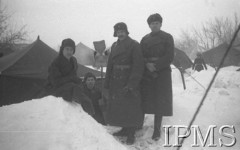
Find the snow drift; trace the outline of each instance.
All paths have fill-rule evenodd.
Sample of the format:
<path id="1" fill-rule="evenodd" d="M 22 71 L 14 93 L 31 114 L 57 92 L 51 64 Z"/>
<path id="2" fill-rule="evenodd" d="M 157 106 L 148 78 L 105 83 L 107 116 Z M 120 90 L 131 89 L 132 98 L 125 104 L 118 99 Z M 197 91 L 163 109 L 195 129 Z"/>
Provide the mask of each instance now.
<path id="1" fill-rule="evenodd" d="M 0 144 L 2 150 L 96 150 L 94 149 L 103 150 L 123 150 L 126 148 L 118 142 L 109 134 L 107 132 L 103 126 L 99 124 L 86 113 L 82 110 L 80 105 L 76 104 L 69 103 L 65 101 L 60 98 L 59 99 L 51 96 L 40 99 L 32 100 L 17 104 L 1 107 L 0 112 L 0 133 Z"/>

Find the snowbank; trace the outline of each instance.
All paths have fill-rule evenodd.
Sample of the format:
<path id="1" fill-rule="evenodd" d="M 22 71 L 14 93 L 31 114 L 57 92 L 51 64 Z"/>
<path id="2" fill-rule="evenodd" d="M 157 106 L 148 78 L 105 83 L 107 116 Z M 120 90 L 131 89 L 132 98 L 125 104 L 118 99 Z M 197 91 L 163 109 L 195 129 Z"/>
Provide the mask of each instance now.
<path id="1" fill-rule="evenodd" d="M 232 67 L 225 67 L 221 69 L 220 70 L 217 76 L 213 85 L 213 88 L 240 88 L 240 73 L 236 71 L 238 68 L 239 67 L 235 67 L 231 66 Z M 206 89 L 210 82 L 212 78 L 216 71 L 215 70 L 215 69 L 210 66 L 206 66 L 208 67 L 208 71 L 204 70 L 200 72 L 194 71 L 196 72 L 190 71 L 192 70 L 187 70 L 188 73 L 186 74 L 185 75 L 186 84 L 188 88 L 197 89 L 202 89 L 203 91 L 204 87 Z M 200 83 L 197 83 L 198 82 Z"/>
<path id="2" fill-rule="evenodd" d="M 136 143 L 132 146 L 126 146 L 118 142 L 110 134 L 120 129 L 113 127 L 107 127 L 106 129 L 95 121 L 78 106 L 66 102 L 59 98 L 51 97 L 47 97 L 42 99 L 28 101 L 18 104 L 0 107 L 0 142 L 1 150 L 67 150 L 120 150 L 124 149 L 137 150 L 166 150 L 175 149 L 172 147 L 163 147 L 165 140 L 164 133 L 161 138 L 157 143 L 151 140 L 153 129 L 153 115 L 146 115 L 143 129 L 137 132 L 136 137 Z M 193 149 L 200 150 L 226 150 L 224 149 L 238 150 L 240 146 L 240 116 L 239 118 L 240 110 L 240 76 L 237 67 L 227 67 L 221 69 L 194 123 L 195 125 L 199 125 L 205 137 L 207 128 L 211 125 L 217 125 L 214 140 L 218 147 L 206 147 L 192 148 L 193 140 L 192 135 L 186 140 L 181 150 L 189 150 Z M 164 117 L 162 125 L 188 125 L 215 71 L 215 70 L 208 65 L 208 70 L 197 72 L 188 71 L 189 75 L 185 74 L 186 85 L 187 89 L 183 90 L 181 75 L 177 69 L 172 69 L 173 87 L 173 116 L 169 117 Z M 236 129 L 234 136 L 238 142 L 232 147 L 219 147 L 219 138 L 221 138 L 227 143 L 231 142 L 226 138 L 218 134 L 218 129 L 224 125 L 234 125 Z M 175 144 L 175 131 L 170 129 L 170 136 L 169 143 Z"/>
<path id="3" fill-rule="evenodd" d="M 190 144 L 193 144 L 193 133 L 185 140 L 184 144 L 181 150 L 226 150 L 224 149 L 239 150 L 240 144 L 238 141 L 233 147 L 220 147 L 218 142 L 220 138 L 226 143 L 230 143 L 231 141 L 224 137 L 219 135 L 218 131 L 221 126 L 226 125 L 232 125 L 235 127 L 236 133 L 228 132 L 231 134 L 239 141 L 240 139 L 240 116 L 239 118 L 240 110 L 239 108 L 240 104 L 240 79 L 239 72 L 236 71 L 237 67 L 227 67 L 221 69 L 197 117 L 193 124 L 199 126 L 202 132 L 203 136 L 205 136 L 208 128 L 211 125 L 216 125 L 214 140 L 218 147 L 202 147 L 202 146 L 193 148 Z M 185 74 L 186 85 L 187 89 L 183 90 L 181 78 L 179 71 L 176 69 L 172 69 L 173 87 L 173 116 L 169 117 L 164 117 L 163 120 L 162 125 L 183 125 L 187 126 L 192 118 L 195 111 L 199 103 L 202 98 L 205 91 L 215 71 L 215 70 L 208 65 L 208 70 L 199 72 L 192 72 L 191 68 L 188 72 L 191 76 Z M 137 141 L 135 145 L 136 148 L 132 148 L 131 150 L 141 149 L 148 150 L 155 150 L 159 149 L 164 150 L 171 150 L 177 148 L 171 147 L 163 147 L 165 141 L 165 137 L 162 133 L 161 139 L 157 142 L 153 142 L 151 138 L 153 131 L 153 115 L 146 115 L 143 130 L 137 132 Z M 176 134 L 173 128 L 170 131 L 170 135 L 169 144 L 176 144 L 175 139 Z M 164 133 L 163 127 L 161 132 Z M 208 140 L 207 145 L 210 144 Z M 200 144 L 198 138 L 198 143 Z"/>
<path id="4" fill-rule="evenodd" d="M 80 105 L 68 103 L 60 98 L 50 96 L 44 98 L 23 102 L 23 103 L 0 107 L 0 144 L 2 150 L 97 150 L 125 150 L 126 148 L 112 137 L 110 134 L 108 134 L 104 127 L 99 124 L 87 114 L 82 110 Z"/>

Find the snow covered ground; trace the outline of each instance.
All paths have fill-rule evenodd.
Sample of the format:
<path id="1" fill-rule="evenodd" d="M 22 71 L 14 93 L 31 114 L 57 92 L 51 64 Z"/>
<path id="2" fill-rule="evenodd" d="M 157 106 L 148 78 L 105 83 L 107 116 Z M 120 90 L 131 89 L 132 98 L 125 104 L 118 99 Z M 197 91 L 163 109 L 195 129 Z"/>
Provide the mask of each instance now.
<path id="1" fill-rule="evenodd" d="M 119 128 L 110 126 L 104 127 L 93 120 L 89 115 L 82 111 L 79 105 L 66 102 L 60 98 L 50 96 L 42 99 L 32 100 L 17 104 L 0 107 L 0 149 L 3 150 L 123 150 L 127 149 L 134 150 L 169 150 L 176 149 L 176 147 L 163 147 L 166 139 L 164 133 L 164 129 L 162 129 L 162 134 L 161 139 L 157 142 L 152 141 L 151 137 L 153 130 L 153 115 L 146 115 L 143 128 L 136 133 L 137 140 L 133 146 L 128 146 L 119 142 L 123 139 L 114 138 L 109 134 L 119 130 Z M 218 147 L 202 147 L 198 138 L 199 147 L 192 149 L 193 140 L 193 133 L 186 139 L 183 145 L 182 150 L 194 149 L 199 150 L 207 149 L 222 150 L 240 150 L 240 116 L 239 118 L 240 110 L 240 72 L 236 72 L 237 67 L 228 67 L 220 70 L 219 74 L 202 107 L 194 125 L 199 125 L 204 138 L 210 125 L 217 125 L 214 134 L 214 143 Z M 174 68 L 172 74 L 173 78 L 173 94 L 174 116 L 163 118 L 163 125 L 183 125 L 187 126 L 192 117 L 194 112 L 202 97 L 215 71 L 213 68 L 209 67 L 208 71 L 196 72 L 188 71 L 191 76 L 187 75 L 185 77 L 187 89 L 183 90 L 180 73 Z M 233 125 L 235 128 L 235 133 L 228 129 L 228 133 L 234 136 L 237 141 L 235 145 L 231 147 L 220 147 L 218 139 L 222 139 L 224 143 L 229 144 L 232 140 L 220 134 L 218 130 L 222 125 Z M 170 133 L 169 144 L 173 145 L 175 141 L 176 132 L 170 128 Z M 209 145 L 209 138 L 206 144 Z M 197 80 L 201 85 L 196 82 Z"/>

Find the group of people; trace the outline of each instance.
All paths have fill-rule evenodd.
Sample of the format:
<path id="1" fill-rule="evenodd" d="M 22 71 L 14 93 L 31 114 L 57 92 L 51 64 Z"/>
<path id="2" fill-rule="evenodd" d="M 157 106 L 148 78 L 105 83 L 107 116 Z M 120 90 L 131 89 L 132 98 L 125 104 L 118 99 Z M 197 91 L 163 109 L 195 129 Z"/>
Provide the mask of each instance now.
<path id="1" fill-rule="evenodd" d="M 102 94 L 100 90 L 95 86 L 96 78 L 94 74 L 90 73 L 86 73 L 84 77 L 83 82 L 77 75 L 77 68 L 78 66 L 76 58 L 72 55 L 75 53 L 75 43 L 72 39 L 68 38 L 63 40 L 60 49 L 58 57 L 55 59 L 49 67 L 48 83 L 45 88 L 44 95 L 53 95 L 57 97 L 61 97 L 65 100 L 71 102 L 75 102 L 81 104 L 82 108 L 97 121 L 102 124 L 105 125 L 103 114 L 100 107 L 101 107 L 100 102 L 102 98 Z"/>
<path id="2" fill-rule="evenodd" d="M 87 73 L 84 78 L 83 83 L 77 76 L 77 62 L 73 55 L 75 52 L 75 44 L 73 40 L 69 39 L 63 40 L 60 49 L 59 55 L 53 62 L 49 68 L 48 87 L 49 94 L 60 97 L 67 101 L 74 101 L 81 104 L 84 110 L 95 118 L 100 123 L 109 125 L 123 127 L 120 131 L 112 134 L 115 136 L 126 136 L 126 143 L 132 145 L 135 141 L 135 132 L 143 127 L 144 119 L 144 114 L 154 114 L 154 129 L 152 137 L 153 140 L 159 140 L 161 135 L 161 124 L 163 116 L 172 116 L 173 112 L 172 105 L 172 90 L 171 69 L 170 64 L 172 63 L 174 56 L 174 44 L 173 37 L 168 33 L 161 30 L 162 22 L 162 17 L 157 13 L 149 16 L 147 22 L 151 30 L 151 32 L 143 37 L 140 43 L 134 40 L 129 36 L 129 32 L 126 24 L 122 22 L 117 23 L 114 27 L 114 32 L 113 36 L 118 38 L 117 41 L 112 44 L 111 51 L 108 59 L 107 68 L 104 85 L 105 93 L 102 95 L 99 89 L 95 87 L 96 78 L 93 74 Z M 106 113 L 104 116 L 100 107 L 103 102 L 103 97 L 106 98 Z"/>

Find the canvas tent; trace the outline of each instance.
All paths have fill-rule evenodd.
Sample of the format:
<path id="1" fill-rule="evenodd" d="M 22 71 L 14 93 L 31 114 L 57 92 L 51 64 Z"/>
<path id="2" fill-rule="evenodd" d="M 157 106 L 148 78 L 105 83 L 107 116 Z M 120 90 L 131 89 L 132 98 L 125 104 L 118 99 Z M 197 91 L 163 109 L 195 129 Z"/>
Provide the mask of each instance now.
<path id="1" fill-rule="evenodd" d="M 184 70 L 188 68 L 191 68 L 193 63 L 192 62 L 190 58 L 186 55 L 186 53 L 181 50 L 177 48 L 174 49 L 175 53 L 174 59 L 173 61 L 173 65 L 178 68 L 182 68 Z"/>
<path id="2" fill-rule="evenodd" d="M 39 38 L 30 45 L 24 49 L 19 51 L 16 51 L 4 57 L 0 58 L 0 106 L 20 102 L 25 100 L 29 100 L 35 98 L 42 89 L 46 81 L 48 74 L 48 68 L 51 63 L 58 53 L 51 48 L 43 42 Z M 79 64 L 78 69 L 78 76 L 83 77 L 86 72 L 91 72 L 97 76 L 100 76 L 100 72 L 91 69 Z"/>
<path id="3" fill-rule="evenodd" d="M 6 56 L 11 53 L 15 51 L 21 50 L 27 47 L 29 45 L 27 44 L 8 44 L 0 43 L 0 53 L 4 56 Z"/>
<path id="4" fill-rule="evenodd" d="M 7 55 L 13 52 L 13 50 L 9 47 L 1 47 L 0 45 L 0 52 L 2 56 L 2 57 Z"/>
<path id="5" fill-rule="evenodd" d="M 213 67 L 215 68 L 219 66 L 220 62 L 224 55 L 229 45 L 227 43 L 223 43 L 216 47 L 207 51 L 202 54 L 206 64 L 208 64 Z M 223 64 L 223 67 L 230 66 L 240 66 L 240 51 L 237 44 L 230 49 L 230 50 Z"/>
<path id="6" fill-rule="evenodd" d="M 94 64 L 94 50 L 93 50 L 82 43 L 80 41 L 80 43 L 76 45 L 76 50 L 74 55 L 77 59 L 78 63 L 82 64 L 83 65 L 93 66 Z"/>

